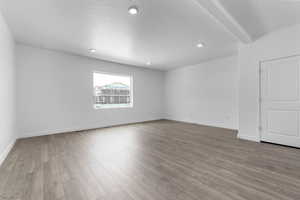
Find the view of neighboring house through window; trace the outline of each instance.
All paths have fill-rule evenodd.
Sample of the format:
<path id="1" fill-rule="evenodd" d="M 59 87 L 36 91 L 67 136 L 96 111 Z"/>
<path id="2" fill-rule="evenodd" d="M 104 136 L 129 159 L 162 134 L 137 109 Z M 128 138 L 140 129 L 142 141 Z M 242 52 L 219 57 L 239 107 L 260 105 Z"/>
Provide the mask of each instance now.
<path id="1" fill-rule="evenodd" d="M 94 107 L 95 109 L 104 108 L 110 108 L 131 107 L 132 105 L 132 90 L 131 92 L 132 84 L 132 79 L 130 76 L 116 75 L 104 73 L 96 72 L 93 75 L 94 97 Z"/>

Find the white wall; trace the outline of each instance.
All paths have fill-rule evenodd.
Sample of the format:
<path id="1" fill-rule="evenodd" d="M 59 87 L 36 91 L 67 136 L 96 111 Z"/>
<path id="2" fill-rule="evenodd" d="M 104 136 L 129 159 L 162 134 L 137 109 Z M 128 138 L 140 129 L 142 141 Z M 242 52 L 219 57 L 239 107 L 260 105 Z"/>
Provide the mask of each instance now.
<path id="1" fill-rule="evenodd" d="M 223 58 L 192 66 L 185 67 L 169 71 L 166 75 L 166 97 L 166 115 L 168 119 L 176 120 L 220 127 L 234 129 L 238 129 L 238 72 L 237 59 L 236 55 L 231 57 Z"/>
<path id="2" fill-rule="evenodd" d="M 259 62 L 265 60 L 266 60 L 294 55 L 300 55 L 300 25 L 291 27 L 269 34 L 253 43 L 245 45 L 240 45 L 239 52 L 239 69 L 240 73 L 239 90 L 239 137 L 242 138 L 257 141 L 261 140 L 258 128 L 259 126 Z"/>
<path id="3" fill-rule="evenodd" d="M 193 66 L 185 67 L 165 72 L 156 71 L 116 64 L 58 52 L 29 47 L 24 45 L 17 45 L 17 84 L 18 98 L 17 107 L 19 131 L 21 137 L 105 126 L 164 118 L 233 129 L 239 129 L 239 137 L 252 140 L 259 141 L 259 61 L 294 55 L 300 55 L 300 25 L 298 25 L 272 33 L 250 44 L 243 44 L 239 46 L 238 65 L 237 69 L 237 56 L 219 59 Z M 115 73 L 126 73 L 134 75 L 134 109 L 94 110 L 92 106 L 92 70 L 105 71 Z M 7 122 L 1 120 L 1 130 L 9 130 L 1 133 L 0 150 L 11 141 L 13 118 L 13 66 L 13 60 L 12 56 L 13 42 L 1 21 L 1 56 L 5 58 L 0 60 L 1 64 L 1 94 L 1 117 L 4 109 Z"/>
<path id="4" fill-rule="evenodd" d="M 14 41 L 8 28 L 0 12 L 0 165 L 2 162 L 16 138 L 15 129 L 15 77 L 14 54 Z"/>
<path id="5" fill-rule="evenodd" d="M 163 96 L 164 72 L 116 64 L 60 52 L 30 47 L 25 45 L 18 44 L 16 47 L 17 63 L 17 94 L 18 92 L 17 106 L 18 122 L 20 137 L 25 137 L 69 131 L 101 127 L 120 124 L 136 122 L 159 119 L 163 118 Z M 101 71 L 115 73 L 128 74 L 133 76 L 133 89 L 134 108 L 108 109 L 93 110 L 93 82 L 92 71 Z"/>

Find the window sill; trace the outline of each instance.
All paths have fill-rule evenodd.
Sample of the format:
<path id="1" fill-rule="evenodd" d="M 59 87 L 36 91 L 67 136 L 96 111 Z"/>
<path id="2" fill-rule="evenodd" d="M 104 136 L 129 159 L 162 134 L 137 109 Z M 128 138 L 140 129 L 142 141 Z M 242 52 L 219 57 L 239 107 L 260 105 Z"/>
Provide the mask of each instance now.
<path id="1" fill-rule="evenodd" d="M 117 104 L 111 104 L 109 105 L 94 105 L 94 109 L 96 110 L 105 109 L 116 109 L 129 108 L 133 108 L 133 105 L 131 104 L 125 104 L 121 105 Z"/>

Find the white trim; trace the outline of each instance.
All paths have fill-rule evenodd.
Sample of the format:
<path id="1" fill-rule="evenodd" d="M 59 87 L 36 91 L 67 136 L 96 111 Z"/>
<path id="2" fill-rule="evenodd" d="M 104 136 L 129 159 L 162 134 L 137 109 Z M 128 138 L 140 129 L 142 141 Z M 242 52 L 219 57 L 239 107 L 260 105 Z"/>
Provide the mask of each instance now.
<path id="1" fill-rule="evenodd" d="M 213 17 L 230 32 L 238 39 L 242 42 L 247 43 L 251 43 L 253 40 L 251 36 L 240 24 L 224 7 L 220 1 L 216 0 L 197 0 L 197 1 L 201 6 L 207 10 L 209 14 Z"/>
<path id="2" fill-rule="evenodd" d="M 239 139 L 251 141 L 256 142 L 260 142 L 260 138 L 256 136 L 243 134 L 238 133 L 237 138 Z"/>
<path id="3" fill-rule="evenodd" d="M 16 141 L 16 139 L 14 139 L 14 141 L 9 144 L 3 151 L 3 152 L 0 153 L 0 167 L 4 161 L 13 147 Z"/>
<path id="4" fill-rule="evenodd" d="M 25 132 L 21 134 L 19 138 L 27 138 L 39 136 L 51 135 L 55 134 L 71 132 L 84 131 L 96 129 L 113 127 L 116 126 L 126 125 L 138 123 L 148 122 L 160 120 L 164 119 L 162 118 L 154 118 L 154 119 L 130 121 L 131 122 L 123 122 L 108 124 L 101 124 L 103 125 L 96 124 L 84 127 L 73 127 L 57 129 L 43 130 L 35 132 Z"/>
<path id="5" fill-rule="evenodd" d="M 206 126 L 214 128 L 228 129 L 229 130 L 238 131 L 237 128 L 226 126 L 217 125 L 213 124 L 208 124 L 208 123 L 206 124 L 193 121 L 185 120 L 174 119 L 170 117 L 166 117 L 165 120 L 180 122 L 185 123 L 198 125 L 202 126 Z"/>
<path id="6" fill-rule="evenodd" d="M 259 65 L 259 89 L 258 87 L 259 93 L 259 100 L 258 98 L 259 106 L 259 123 L 258 128 L 259 134 L 259 138 L 260 142 L 262 138 L 262 96 L 263 98 L 262 93 L 262 88 L 263 90 L 262 85 L 263 87 L 262 83 L 263 83 L 262 77 L 263 79 L 262 74 L 262 63 L 260 60 Z"/>

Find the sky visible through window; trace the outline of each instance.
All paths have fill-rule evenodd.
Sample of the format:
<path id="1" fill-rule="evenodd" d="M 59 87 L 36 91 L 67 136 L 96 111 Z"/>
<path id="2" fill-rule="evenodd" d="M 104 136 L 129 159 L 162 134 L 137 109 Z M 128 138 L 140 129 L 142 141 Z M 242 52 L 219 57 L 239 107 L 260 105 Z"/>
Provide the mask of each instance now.
<path id="1" fill-rule="evenodd" d="M 124 84 L 128 86 L 130 86 L 130 77 L 126 76 L 113 75 L 100 73 L 94 73 L 94 87 L 98 86 L 102 87 L 100 86 L 108 85 L 114 83 L 120 83 Z"/>

